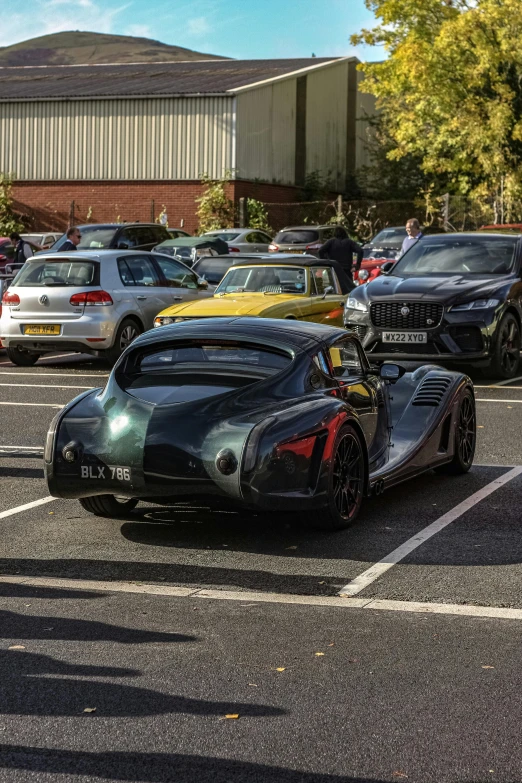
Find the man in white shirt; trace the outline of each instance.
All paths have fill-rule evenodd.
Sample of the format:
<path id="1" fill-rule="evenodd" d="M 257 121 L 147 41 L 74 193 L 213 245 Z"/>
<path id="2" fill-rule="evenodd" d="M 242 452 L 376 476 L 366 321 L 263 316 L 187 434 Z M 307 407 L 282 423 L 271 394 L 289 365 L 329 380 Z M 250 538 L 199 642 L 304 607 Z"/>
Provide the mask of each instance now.
<path id="1" fill-rule="evenodd" d="M 402 257 L 406 251 L 410 249 L 423 235 L 421 231 L 419 221 L 415 218 L 407 220 L 406 229 L 408 236 L 404 239 L 399 257 Z"/>

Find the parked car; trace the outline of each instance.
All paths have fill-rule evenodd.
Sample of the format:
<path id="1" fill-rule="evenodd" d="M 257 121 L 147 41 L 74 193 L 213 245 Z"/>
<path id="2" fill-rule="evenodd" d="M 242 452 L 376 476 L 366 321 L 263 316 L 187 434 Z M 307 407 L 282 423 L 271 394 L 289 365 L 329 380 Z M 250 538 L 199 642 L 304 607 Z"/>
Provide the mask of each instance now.
<path id="1" fill-rule="evenodd" d="M 303 256 L 297 259 L 289 254 L 276 259 L 264 258 L 240 262 L 231 266 L 217 288 L 213 297 L 205 302 L 187 303 L 172 307 L 159 313 L 154 322 L 155 327 L 192 318 L 203 318 L 219 316 L 256 316 L 266 318 L 298 319 L 342 325 L 344 303 L 351 286 L 338 262 L 328 260 L 320 261 L 312 256 Z"/>
<path id="2" fill-rule="evenodd" d="M 224 255 L 228 254 L 228 247 L 226 243 L 218 237 L 211 237 L 204 236 L 200 237 L 183 237 L 176 239 L 169 239 L 154 247 L 155 252 L 161 253 L 177 257 L 185 263 L 192 266 L 199 256 L 216 255 Z"/>
<path id="3" fill-rule="evenodd" d="M 90 224 L 77 226 L 81 233 L 81 240 L 76 250 L 126 249 L 130 249 L 151 251 L 156 245 L 170 238 L 168 231 L 165 227 L 157 224 L 135 223 L 118 223 L 114 224 Z M 58 251 L 67 239 L 64 233 L 51 248 L 52 252 Z"/>
<path id="4" fill-rule="evenodd" d="M 495 231 L 499 231 L 509 233 L 514 233 L 518 234 L 522 233 L 522 224 L 513 224 L 499 224 L 483 225 L 477 230 L 482 232 L 484 231 L 488 232 Z"/>
<path id="5" fill-rule="evenodd" d="M 522 309 L 522 235 L 476 232 L 427 236 L 411 247 L 399 261 L 382 266 L 383 274 L 369 284 L 357 287 L 348 299 L 345 314 L 345 326 L 358 334 L 371 360 L 383 361 L 390 358 L 426 361 L 463 366 L 472 365 L 486 368 L 490 376 L 506 379 L 517 376 L 520 360 Z"/>
<path id="6" fill-rule="evenodd" d="M 193 264 L 192 268 L 201 278 L 206 279 L 209 283 L 209 288 L 213 286 L 217 287 L 225 274 L 231 266 L 252 261 L 256 261 L 260 258 L 260 254 L 256 253 L 242 253 L 217 256 L 202 256 Z M 264 253 L 263 257 L 269 259 L 270 264 L 272 257 L 270 253 Z"/>
<path id="7" fill-rule="evenodd" d="M 386 228 L 377 233 L 373 239 L 363 245 L 363 259 L 359 273 L 353 276 L 357 284 L 364 284 L 378 277 L 381 273 L 382 266 L 386 263 L 397 260 L 400 254 L 404 240 L 408 235 L 404 226 Z M 444 233 L 444 228 L 435 226 L 420 228 L 424 236 L 435 234 Z"/>
<path id="8" fill-rule="evenodd" d="M 173 228 L 167 227 L 167 230 L 171 239 L 174 239 L 182 237 L 190 237 L 191 235 L 190 233 L 185 231 L 185 230 L 178 228 Z"/>
<path id="9" fill-rule="evenodd" d="M 4 271 L 6 264 L 10 263 L 14 257 L 15 249 L 9 237 L 0 237 L 0 271 Z"/>
<path id="10" fill-rule="evenodd" d="M 228 244 L 228 252 L 235 253 L 268 252 L 272 239 L 269 234 L 260 229 L 223 229 L 206 232 L 201 236 L 207 236 L 218 237 Z"/>
<path id="11" fill-rule="evenodd" d="M 228 319 L 219 318 L 171 325 L 136 339 L 114 368 L 103 390 L 87 390 L 59 412 L 47 434 L 44 458 L 45 473 L 51 495 L 78 499 L 85 510 L 99 517 L 127 515 L 141 499 L 167 504 L 182 500 L 223 497 L 240 506 L 284 513 L 284 523 L 294 511 L 298 520 L 327 531 L 342 530 L 355 522 L 365 498 L 433 469 L 446 474 L 465 474 L 473 463 L 476 438 L 475 400 L 472 383 L 466 375 L 427 366 L 412 373 L 395 364 L 385 364 L 378 370 L 371 367 L 357 339 L 343 330 L 320 324 L 296 322 L 282 330 L 280 321 L 260 318 Z"/>
<path id="12" fill-rule="evenodd" d="M 335 225 L 306 225 L 304 226 L 293 226 L 287 227 L 277 233 L 269 246 L 269 251 L 274 252 L 304 254 L 317 256 L 320 249 L 323 244 L 334 235 Z"/>
<path id="13" fill-rule="evenodd" d="M 27 366 L 35 364 L 41 354 L 51 351 L 71 351 L 87 353 L 115 361 L 125 347 L 142 332 L 152 327 L 154 318 L 158 312 L 171 304 L 210 296 L 207 282 L 199 279 L 193 271 L 179 261 L 160 255 L 136 251 L 102 251 L 95 252 L 81 251 L 35 256 L 27 260 L 20 272 L 3 295 L 0 323 L 0 338 L 6 347 L 9 359 L 16 365 Z"/>
<path id="14" fill-rule="evenodd" d="M 22 239 L 39 249 L 45 250 L 51 248 L 58 240 L 62 236 L 62 232 L 35 232 L 31 233 L 21 234 Z"/>

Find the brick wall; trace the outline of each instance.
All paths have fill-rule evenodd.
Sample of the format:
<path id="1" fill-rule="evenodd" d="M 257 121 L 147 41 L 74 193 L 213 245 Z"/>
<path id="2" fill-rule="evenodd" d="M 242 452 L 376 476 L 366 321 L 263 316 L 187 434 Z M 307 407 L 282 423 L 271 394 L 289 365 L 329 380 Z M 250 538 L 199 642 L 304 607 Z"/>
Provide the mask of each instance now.
<path id="1" fill-rule="evenodd" d="M 88 182 L 62 181 L 53 182 L 39 181 L 17 181 L 12 188 L 16 208 L 21 214 L 26 227 L 35 230 L 65 230 L 69 224 L 74 200 L 74 223 L 80 224 L 88 222 L 97 223 L 123 221 L 149 222 L 157 217 L 165 205 L 170 227 L 183 226 L 188 232 L 196 232 L 197 224 L 195 198 L 202 193 L 201 182 L 189 181 L 158 181 L 154 182 L 132 181 L 108 182 L 92 181 Z M 229 197 L 237 202 L 240 197 L 249 197 L 268 202 L 295 201 L 298 189 L 293 187 L 242 181 L 231 182 L 227 187 Z"/>

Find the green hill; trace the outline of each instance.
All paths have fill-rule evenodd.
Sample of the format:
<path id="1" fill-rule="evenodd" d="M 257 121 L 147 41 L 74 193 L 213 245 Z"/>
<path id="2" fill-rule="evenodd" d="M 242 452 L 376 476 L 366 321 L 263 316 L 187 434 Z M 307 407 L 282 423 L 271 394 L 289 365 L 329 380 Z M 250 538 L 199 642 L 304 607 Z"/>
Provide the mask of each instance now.
<path id="1" fill-rule="evenodd" d="M 0 48 L 0 66 L 23 66 L 62 65 L 142 62 L 165 62 L 210 59 L 228 59 L 217 55 L 207 54 L 145 38 L 74 31 L 76 32 L 62 32 L 43 36 L 9 46 Z"/>

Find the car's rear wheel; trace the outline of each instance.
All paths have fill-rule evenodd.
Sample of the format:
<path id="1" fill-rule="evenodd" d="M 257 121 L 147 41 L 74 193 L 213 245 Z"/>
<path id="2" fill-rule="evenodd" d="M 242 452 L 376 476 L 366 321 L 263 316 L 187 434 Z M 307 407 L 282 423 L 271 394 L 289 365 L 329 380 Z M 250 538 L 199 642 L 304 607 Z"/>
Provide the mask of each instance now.
<path id="1" fill-rule="evenodd" d="M 78 499 L 83 508 L 96 516 L 116 518 L 125 514 L 133 510 L 138 503 L 138 499 L 130 499 L 107 494 L 103 495 L 94 496 Z"/>
<path id="2" fill-rule="evenodd" d="M 352 525 L 357 518 L 363 501 L 365 482 L 367 469 L 365 452 L 358 432 L 350 424 L 344 424 L 336 435 L 329 468 L 328 483 L 328 505 L 316 511 L 310 521 L 314 528 L 330 531 L 342 530 Z"/>
<path id="3" fill-rule="evenodd" d="M 497 330 L 497 332 L 492 359 L 490 365 L 490 373 L 494 378 L 503 379 L 509 379 L 515 377 L 519 369 L 520 361 L 521 339 L 520 327 L 516 318 L 512 313 L 507 313 L 502 319 Z"/>
<path id="4" fill-rule="evenodd" d="M 104 351 L 104 355 L 110 363 L 115 363 L 123 352 L 142 332 L 142 330 L 138 323 L 132 319 L 124 319 L 118 328 L 112 348 Z"/>
<path id="5" fill-rule="evenodd" d="M 20 366 L 33 366 L 38 361 L 40 354 L 23 349 L 17 348 L 6 348 L 6 352 L 9 359 L 13 364 Z"/>
<path id="6" fill-rule="evenodd" d="M 436 473 L 456 475 L 467 473 L 473 464 L 476 442 L 476 420 L 475 403 L 473 395 L 470 390 L 466 390 L 461 400 L 455 432 L 454 439 L 454 455 L 452 461 L 435 469 Z"/>

